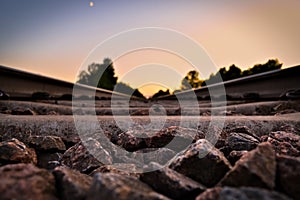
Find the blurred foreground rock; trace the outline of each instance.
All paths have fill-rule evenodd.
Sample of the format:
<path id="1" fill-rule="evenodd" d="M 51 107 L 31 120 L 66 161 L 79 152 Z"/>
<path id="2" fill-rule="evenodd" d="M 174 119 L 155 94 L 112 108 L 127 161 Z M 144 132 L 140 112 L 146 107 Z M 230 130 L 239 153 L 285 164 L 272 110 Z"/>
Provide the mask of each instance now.
<path id="1" fill-rule="evenodd" d="M 291 200 L 291 199 L 284 195 L 277 192 L 259 188 L 249 187 L 234 188 L 232 187 L 226 187 L 222 188 L 219 187 L 215 188 L 209 189 L 197 197 L 196 200 Z"/>
<path id="2" fill-rule="evenodd" d="M 128 199 L 135 200 L 143 199 L 156 200 L 167 200 L 168 198 L 164 196 L 153 191 L 149 186 L 142 182 L 137 179 L 124 175 L 109 173 L 101 174 L 99 173 L 94 176 L 93 184 L 88 194 L 87 200 L 106 199 L 115 199 L 124 200 Z"/>
<path id="3" fill-rule="evenodd" d="M 89 176 L 81 173 L 77 171 L 69 169 L 65 167 L 57 167 L 53 172 L 54 176 L 55 176 L 58 193 L 58 196 L 62 199 L 70 200 L 77 199 L 85 199 L 88 191 L 92 183 L 92 177 Z"/>
<path id="4" fill-rule="evenodd" d="M 55 181 L 54 177 L 51 173 L 44 169 L 40 169 L 31 164 L 10 164 L 12 165 L 7 165 L 0 168 L 0 189 L 1 199 L 22 199 L 26 200 L 29 199 L 50 200 L 54 200 L 58 199 L 56 195 Z"/>
<path id="5" fill-rule="evenodd" d="M 300 178 L 300 158 L 298 157 L 296 158 L 288 156 L 283 156 L 283 155 L 277 157 L 277 169 L 276 186 L 278 190 L 283 192 L 292 197 L 295 199 L 300 199 L 300 192 L 299 188 Z"/>
<path id="6" fill-rule="evenodd" d="M 140 179 L 156 190 L 156 191 L 169 197 L 173 199 L 195 199 L 195 197 L 206 189 L 203 185 L 169 168 L 161 166 L 155 163 L 150 163 L 150 165 L 146 168 L 146 172 L 141 175 Z"/>

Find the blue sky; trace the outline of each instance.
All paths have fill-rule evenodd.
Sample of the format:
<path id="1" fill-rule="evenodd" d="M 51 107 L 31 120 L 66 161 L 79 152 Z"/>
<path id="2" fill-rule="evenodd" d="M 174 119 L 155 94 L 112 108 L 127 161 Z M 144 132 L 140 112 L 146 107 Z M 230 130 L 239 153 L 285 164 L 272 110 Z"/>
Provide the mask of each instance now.
<path id="1" fill-rule="evenodd" d="M 169 28 L 185 34 L 201 44 L 218 67 L 228 66 L 234 63 L 243 68 L 250 68 L 253 64 L 266 62 L 270 58 L 278 58 L 287 66 L 292 66 L 300 63 L 299 59 L 300 45 L 299 37 L 300 33 L 300 1 L 294 0 L 281 1 L 277 0 L 251 0 L 239 1 L 229 0 L 209 1 L 203 0 L 195 1 L 163 0 L 144 1 L 140 0 L 118 1 L 106 1 L 94 0 L 94 7 L 89 7 L 89 1 L 83 0 L 0 0 L 0 64 L 7 66 L 50 76 L 70 81 L 74 81 L 81 65 L 92 49 L 109 37 L 120 32 L 135 28 L 148 27 L 156 27 Z M 146 52 L 147 56 L 140 56 L 129 55 L 115 62 L 116 73 L 121 78 L 128 70 L 132 70 L 138 59 L 138 64 L 146 64 L 151 61 L 146 57 L 152 53 Z M 174 68 L 182 77 L 193 67 L 183 62 L 161 55 L 161 59 L 170 60 L 167 64 Z M 180 79 L 175 77 L 168 87 L 172 89 L 179 87 Z M 139 87 L 133 76 L 130 80 L 123 80 L 135 87 Z M 110 55 L 99 55 L 99 62 L 105 57 Z M 152 92 L 159 88 L 153 87 Z M 151 93 L 148 86 L 147 93 Z M 153 53 L 152 58 L 157 54 Z"/>

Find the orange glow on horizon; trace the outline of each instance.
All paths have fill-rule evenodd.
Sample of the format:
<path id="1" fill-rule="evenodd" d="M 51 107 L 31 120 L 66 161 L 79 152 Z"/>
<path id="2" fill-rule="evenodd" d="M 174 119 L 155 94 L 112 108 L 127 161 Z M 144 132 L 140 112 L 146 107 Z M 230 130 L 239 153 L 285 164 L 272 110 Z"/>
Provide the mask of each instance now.
<path id="1" fill-rule="evenodd" d="M 164 87 L 160 85 L 154 84 L 148 84 L 143 86 L 139 88 L 138 88 L 141 93 L 147 98 L 151 97 L 154 94 L 160 90 L 166 91 L 169 88 Z"/>
<path id="2" fill-rule="evenodd" d="M 118 81 L 123 82 L 129 83 L 133 88 L 137 88 L 146 96 L 151 96 L 157 92 L 161 89 L 166 90 L 166 88 L 169 88 L 171 92 L 176 89 L 180 87 L 181 80 L 187 73 L 189 71 L 194 69 L 189 63 L 182 58 L 176 55 L 166 51 L 160 50 L 145 49 L 145 50 L 134 51 L 124 55 L 118 59 L 114 61 L 115 71 L 118 77 Z M 158 79 L 162 80 L 168 80 L 168 83 L 163 84 L 156 81 L 154 81 Z M 129 76 L 134 73 L 139 70 L 143 73 Z M 156 68 L 165 66 L 161 71 Z M 147 85 L 150 82 L 155 83 L 154 85 L 152 84 Z M 152 67 L 153 71 L 149 70 L 150 67 Z M 143 68 L 144 66 L 144 71 L 139 68 Z M 144 86 L 145 83 L 147 86 Z"/>

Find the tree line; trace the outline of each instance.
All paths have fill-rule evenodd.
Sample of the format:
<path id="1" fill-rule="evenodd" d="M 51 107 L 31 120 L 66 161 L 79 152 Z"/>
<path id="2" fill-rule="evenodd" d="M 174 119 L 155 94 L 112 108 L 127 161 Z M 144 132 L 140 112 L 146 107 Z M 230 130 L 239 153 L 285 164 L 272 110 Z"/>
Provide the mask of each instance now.
<path id="1" fill-rule="evenodd" d="M 228 67 L 223 67 L 219 69 L 216 73 L 212 73 L 207 79 L 200 79 L 198 71 L 194 70 L 189 71 L 183 79 L 182 79 L 180 88 L 175 90 L 174 93 L 191 89 L 194 89 L 217 83 L 221 81 L 227 81 L 256 74 L 273 70 L 280 69 L 283 64 L 277 59 L 269 59 L 266 63 L 262 64 L 257 64 L 252 67 L 245 70 L 242 70 L 234 64 Z M 114 90 L 126 94 L 131 95 L 142 98 L 145 98 L 143 94 L 137 89 L 132 88 L 129 84 L 121 82 L 117 82 L 118 78 L 115 74 L 114 66 L 112 62 L 109 58 L 105 58 L 101 64 L 97 63 L 93 63 L 89 65 L 87 71 L 81 71 L 78 77 L 78 83 L 84 84 L 92 86 L 109 90 Z M 160 90 L 150 98 L 154 99 L 162 96 L 171 94 L 169 90 L 164 91 Z M 222 80 L 218 79 L 218 74 L 221 76 Z M 100 78 L 98 77 L 102 74 Z"/>
<path id="2" fill-rule="evenodd" d="M 283 64 L 278 61 L 280 60 L 276 59 L 269 59 L 266 63 L 262 64 L 257 64 L 252 67 L 242 71 L 240 68 L 233 64 L 227 69 L 226 67 L 220 68 L 218 72 L 215 74 L 211 74 L 209 78 L 201 83 L 201 86 L 204 86 L 220 82 L 217 78 L 217 73 L 219 73 L 222 78 L 223 81 L 226 81 L 235 79 L 265 72 L 274 70 L 279 69 L 281 68 Z"/>

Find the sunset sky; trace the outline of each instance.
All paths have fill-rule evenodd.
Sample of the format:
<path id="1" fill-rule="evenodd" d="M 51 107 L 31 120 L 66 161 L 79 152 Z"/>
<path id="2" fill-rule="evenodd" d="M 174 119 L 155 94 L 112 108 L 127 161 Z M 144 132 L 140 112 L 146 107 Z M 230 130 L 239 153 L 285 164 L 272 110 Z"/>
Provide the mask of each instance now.
<path id="1" fill-rule="evenodd" d="M 189 37 L 201 45 L 218 68 L 235 64 L 243 69 L 251 67 L 257 63 L 264 63 L 271 58 L 278 58 L 286 67 L 300 64 L 300 0 L 245 0 L 241 1 L 231 0 L 217 0 L 213 1 L 203 0 L 153 0 L 149 1 L 135 0 L 104 1 L 72 0 L 0 0 L 0 65 L 11 67 L 69 81 L 74 82 L 84 62 L 94 48 L 108 38 L 123 31 L 137 28 L 150 27 L 159 27 L 175 30 Z M 120 81 L 128 83 L 133 87 L 138 87 L 147 97 L 163 87 L 173 90 L 179 87 L 181 79 L 186 73 L 195 68 L 183 59 L 168 52 L 153 50 L 144 50 L 128 53 L 113 62 Z M 103 58 L 112 56 L 108 54 L 99 56 L 94 62 L 102 62 Z M 114 45 L 113 49 L 119 47 Z M 211 69 L 212 72 L 218 69 Z M 126 41 L 130 43 L 135 41 Z"/>

